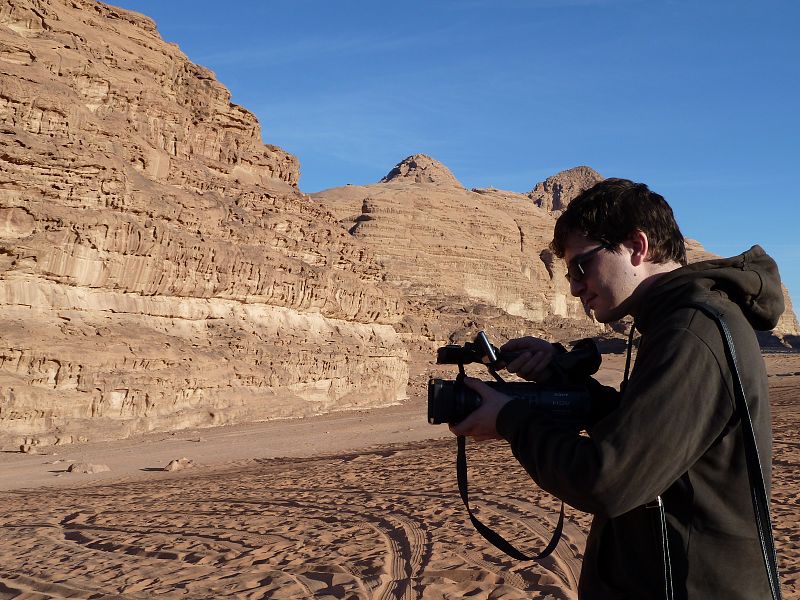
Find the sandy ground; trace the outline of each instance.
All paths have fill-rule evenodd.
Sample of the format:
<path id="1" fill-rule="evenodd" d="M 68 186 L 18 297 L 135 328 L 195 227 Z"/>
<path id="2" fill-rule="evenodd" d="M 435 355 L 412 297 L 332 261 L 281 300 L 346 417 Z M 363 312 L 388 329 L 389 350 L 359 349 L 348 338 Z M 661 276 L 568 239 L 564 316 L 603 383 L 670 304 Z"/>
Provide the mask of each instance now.
<path id="1" fill-rule="evenodd" d="M 490 546 L 472 529 L 458 495 L 454 471 L 455 443 L 445 427 L 432 427 L 425 422 L 422 373 L 413 378 L 411 399 L 400 406 L 299 420 L 146 436 L 125 441 L 60 447 L 51 455 L 0 454 L 0 598 L 364 598 L 574 598 L 588 517 L 568 508 L 565 535 L 554 555 L 540 563 L 519 563 Z M 533 551 L 546 545 L 558 515 L 558 501 L 536 489 L 501 442 L 469 446 L 472 498 L 481 519 L 508 535 L 523 550 Z M 800 355 L 768 355 L 775 431 L 773 514 L 786 600 L 800 599 L 800 566 L 797 427 L 800 420 Z M 84 476 L 65 471 L 72 462 L 103 463 L 112 470 Z M 161 470 L 172 458 L 190 457 L 198 466 L 175 473 Z M 615 356 L 602 376 L 608 383 L 620 379 L 621 362 Z"/>

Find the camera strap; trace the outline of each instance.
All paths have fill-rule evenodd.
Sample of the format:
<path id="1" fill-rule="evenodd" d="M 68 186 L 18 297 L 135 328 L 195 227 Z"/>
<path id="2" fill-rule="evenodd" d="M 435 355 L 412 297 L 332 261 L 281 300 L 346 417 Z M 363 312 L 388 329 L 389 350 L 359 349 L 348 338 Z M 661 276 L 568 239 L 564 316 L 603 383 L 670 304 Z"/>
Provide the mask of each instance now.
<path id="1" fill-rule="evenodd" d="M 733 337 L 722 313 L 711 306 L 701 303 L 690 303 L 686 305 L 699 309 L 714 321 L 720 330 L 733 382 L 735 401 L 741 424 L 751 496 L 759 538 L 762 550 L 762 557 L 766 569 L 773 600 L 781 600 L 780 582 L 769 508 L 769 499 L 766 492 L 756 439 L 738 367 Z"/>
<path id="2" fill-rule="evenodd" d="M 457 436 L 457 477 L 460 495 L 473 525 L 478 532 L 488 541 L 496 547 L 515 559 L 524 561 L 539 560 L 549 556 L 555 549 L 559 541 L 563 530 L 564 514 L 564 503 L 561 501 L 560 516 L 551 540 L 542 552 L 534 556 L 528 556 L 517 549 L 503 537 L 476 518 L 470 507 L 468 493 L 468 483 L 466 449 L 466 440 L 464 436 Z M 456 380 L 463 384 L 463 380 L 466 375 L 463 363 L 459 363 L 459 373 Z M 500 382 L 504 381 L 494 368 L 489 365 L 488 370 L 495 379 Z"/>
<path id="3" fill-rule="evenodd" d="M 543 551 L 535 556 L 528 556 L 517 549 L 499 534 L 476 518 L 471 510 L 468 497 L 467 464 L 464 436 L 457 436 L 457 476 L 460 495 L 466 508 L 471 521 L 476 530 L 488 541 L 496 547 L 515 559 L 524 561 L 539 560 L 549 556 L 555 549 L 560 539 L 563 530 L 564 514 L 564 504 L 562 500 L 559 519 L 551 540 Z"/>

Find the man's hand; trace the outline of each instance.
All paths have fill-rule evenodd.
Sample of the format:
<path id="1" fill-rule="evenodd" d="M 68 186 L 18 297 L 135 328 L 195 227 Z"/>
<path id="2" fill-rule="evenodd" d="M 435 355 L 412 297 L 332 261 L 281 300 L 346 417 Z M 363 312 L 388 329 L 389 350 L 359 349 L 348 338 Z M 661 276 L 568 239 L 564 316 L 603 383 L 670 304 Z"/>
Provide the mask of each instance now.
<path id="1" fill-rule="evenodd" d="M 545 340 L 529 336 L 510 340 L 500 348 L 500 353 L 522 353 L 506 365 L 506 370 L 519 376 L 529 381 L 536 381 L 543 376 L 553 358 L 557 352 L 555 346 Z"/>
<path id="2" fill-rule="evenodd" d="M 476 441 L 483 441 L 501 438 L 496 429 L 496 422 L 498 414 L 502 408 L 511 398 L 493 389 L 478 379 L 465 377 L 464 382 L 466 386 L 478 393 L 482 399 L 481 405 L 458 424 L 450 426 L 450 430 L 456 435 L 462 435 L 471 437 Z"/>

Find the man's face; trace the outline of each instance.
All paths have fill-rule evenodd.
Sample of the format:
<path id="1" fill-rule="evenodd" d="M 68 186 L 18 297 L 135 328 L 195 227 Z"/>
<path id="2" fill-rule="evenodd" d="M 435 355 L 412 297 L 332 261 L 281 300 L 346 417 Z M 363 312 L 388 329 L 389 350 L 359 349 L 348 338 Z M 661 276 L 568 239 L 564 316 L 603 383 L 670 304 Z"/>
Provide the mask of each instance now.
<path id="1" fill-rule="evenodd" d="M 565 247 L 565 258 L 570 274 L 570 290 L 573 296 L 579 297 L 587 310 L 592 310 L 596 319 L 600 322 L 606 323 L 618 320 L 631 313 L 632 295 L 640 281 L 631 260 L 631 246 L 625 242 L 615 249 L 604 247 L 602 243 L 578 234 L 573 234 L 568 237 Z"/>

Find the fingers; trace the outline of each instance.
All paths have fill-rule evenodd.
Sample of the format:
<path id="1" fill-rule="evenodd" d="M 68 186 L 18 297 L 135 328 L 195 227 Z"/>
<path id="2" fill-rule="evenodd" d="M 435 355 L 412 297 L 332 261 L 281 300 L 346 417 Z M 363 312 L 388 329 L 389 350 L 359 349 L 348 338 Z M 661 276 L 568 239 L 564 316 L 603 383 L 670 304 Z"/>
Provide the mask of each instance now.
<path id="1" fill-rule="evenodd" d="M 527 345 L 525 343 L 526 338 L 517 338 L 510 340 L 501 346 L 499 349 L 501 352 L 512 352 L 527 349 Z"/>
<path id="2" fill-rule="evenodd" d="M 506 370 L 513 373 L 520 373 L 524 366 L 535 359 L 535 358 L 539 353 L 534 354 L 530 352 L 526 351 L 520 354 L 513 360 L 507 365 Z"/>
<path id="3" fill-rule="evenodd" d="M 457 435 L 464 435 L 477 436 L 482 425 L 481 420 L 481 409 L 480 405 L 476 410 L 466 416 L 463 420 L 456 424 L 450 424 L 450 430 Z M 466 377 L 463 381 L 465 386 L 475 391 L 482 397 L 482 407 L 486 399 L 496 392 L 482 381 L 476 378 Z"/>
<path id="4" fill-rule="evenodd" d="M 496 421 L 499 410 L 511 399 L 477 379 L 465 377 L 464 382 L 466 386 L 479 394 L 482 399 L 480 406 L 466 417 L 459 423 L 450 425 L 450 430 L 456 435 L 462 435 L 469 436 L 477 440 L 501 439 L 496 430 Z"/>
<path id="5" fill-rule="evenodd" d="M 456 435 L 471 436 L 479 435 L 476 430 L 477 423 L 477 419 L 475 416 L 475 411 L 458 423 L 449 425 L 450 431 Z"/>
<path id="6" fill-rule="evenodd" d="M 484 382 L 479 379 L 471 377 L 465 377 L 463 381 L 466 386 L 467 387 L 477 392 L 482 398 L 486 398 L 487 395 L 495 394 L 498 393 L 494 390 Z"/>
<path id="7" fill-rule="evenodd" d="M 530 336 L 518 338 L 510 340 L 500 347 L 500 352 L 507 352 L 530 351 L 534 352 L 547 349 L 552 348 L 552 344 L 542 339 Z"/>
<path id="8" fill-rule="evenodd" d="M 511 340 L 501 348 L 501 353 L 519 353 L 507 365 L 505 369 L 528 380 L 534 380 L 543 375 L 556 352 L 555 347 L 544 340 L 532 337 L 525 337 Z"/>
<path id="9" fill-rule="evenodd" d="M 534 354 L 526 352 L 507 366 L 507 370 L 529 380 L 534 380 L 543 373 L 551 361 L 552 355 L 546 352 L 538 352 Z"/>
<path id="10" fill-rule="evenodd" d="M 503 439 L 498 435 L 483 435 L 473 434 L 467 431 L 466 433 L 460 434 L 462 422 L 459 426 L 451 425 L 449 427 L 450 431 L 455 435 L 464 435 L 469 436 L 471 441 L 478 442 L 484 442 L 499 439 Z"/>

